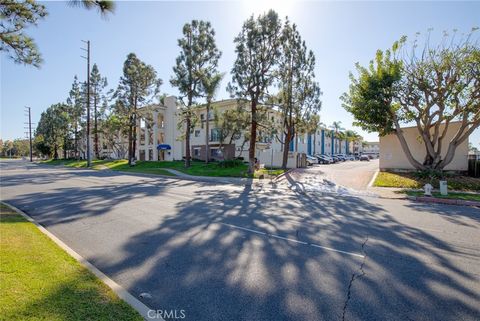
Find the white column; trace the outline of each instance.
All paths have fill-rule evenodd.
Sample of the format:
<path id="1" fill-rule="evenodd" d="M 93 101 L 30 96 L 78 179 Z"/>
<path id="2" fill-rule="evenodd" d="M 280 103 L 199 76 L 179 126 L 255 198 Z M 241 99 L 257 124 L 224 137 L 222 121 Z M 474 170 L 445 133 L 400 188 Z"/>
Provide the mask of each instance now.
<path id="1" fill-rule="evenodd" d="M 158 138 L 158 112 L 154 111 L 153 114 L 153 160 L 156 161 L 158 160 L 158 151 L 157 147 L 159 143 Z"/>
<path id="2" fill-rule="evenodd" d="M 136 134 L 136 147 L 135 156 L 138 161 L 140 159 L 140 155 L 141 139 L 140 140 L 141 134 L 141 122 L 140 117 L 137 116 L 137 121 L 136 119 L 137 124 L 136 125 L 137 129 Z"/>
<path id="3" fill-rule="evenodd" d="M 143 120 L 145 121 L 145 160 L 147 161 L 151 160 L 149 158 L 149 152 L 150 146 L 149 148 L 150 143 L 149 136 L 149 124 L 147 120 L 148 119 Z"/>

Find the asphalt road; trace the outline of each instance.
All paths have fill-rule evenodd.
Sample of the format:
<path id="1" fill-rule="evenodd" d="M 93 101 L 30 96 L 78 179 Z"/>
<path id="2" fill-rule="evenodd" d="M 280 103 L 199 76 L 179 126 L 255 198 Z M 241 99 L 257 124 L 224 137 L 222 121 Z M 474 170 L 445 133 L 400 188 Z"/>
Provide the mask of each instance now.
<path id="1" fill-rule="evenodd" d="M 334 182 L 336 184 L 355 190 L 366 190 L 370 181 L 379 167 L 379 159 L 375 159 L 370 161 L 349 161 L 332 164 L 316 164 L 303 169 L 298 169 L 289 175 L 297 182 L 306 185 L 315 185 L 324 179 Z"/>
<path id="2" fill-rule="evenodd" d="M 247 186 L 243 187 L 96 171 L 68 169 L 1 161 L 0 165 L 1 175 L 1 199 L 22 209 L 80 254 L 136 296 L 146 291 L 152 297 L 140 299 L 152 309 L 184 310 L 185 320 L 422 320 L 480 320 L 480 210 L 476 208 L 417 204 L 408 201 L 361 197 L 342 197 Z"/>

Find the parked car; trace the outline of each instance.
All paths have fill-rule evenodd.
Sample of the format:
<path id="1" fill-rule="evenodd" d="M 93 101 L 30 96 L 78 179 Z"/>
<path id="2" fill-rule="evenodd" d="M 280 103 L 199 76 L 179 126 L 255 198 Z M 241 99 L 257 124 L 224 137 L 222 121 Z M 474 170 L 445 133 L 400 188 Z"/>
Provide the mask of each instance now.
<path id="1" fill-rule="evenodd" d="M 334 163 L 334 160 L 330 157 L 326 155 L 322 155 L 319 154 L 315 155 L 315 156 L 320 164 L 329 164 Z"/>
<path id="2" fill-rule="evenodd" d="M 346 158 L 346 160 L 350 161 L 354 161 L 355 159 L 356 158 L 352 155 L 347 155 Z"/>
<path id="3" fill-rule="evenodd" d="M 360 156 L 359 160 L 362 161 L 370 161 L 370 157 L 367 155 L 360 155 Z"/>
<path id="4" fill-rule="evenodd" d="M 307 165 L 310 166 L 314 164 L 318 164 L 319 162 L 318 158 L 308 155 L 307 154 L 306 159 Z"/>

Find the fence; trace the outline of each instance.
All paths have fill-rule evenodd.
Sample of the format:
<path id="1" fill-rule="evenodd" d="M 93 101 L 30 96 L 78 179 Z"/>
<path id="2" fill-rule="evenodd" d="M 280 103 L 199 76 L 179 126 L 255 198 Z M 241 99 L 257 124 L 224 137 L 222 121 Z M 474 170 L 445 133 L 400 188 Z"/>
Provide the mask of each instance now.
<path id="1" fill-rule="evenodd" d="M 480 177 L 480 160 L 473 159 L 469 159 L 468 162 L 468 175 L 472 177 Z"/>

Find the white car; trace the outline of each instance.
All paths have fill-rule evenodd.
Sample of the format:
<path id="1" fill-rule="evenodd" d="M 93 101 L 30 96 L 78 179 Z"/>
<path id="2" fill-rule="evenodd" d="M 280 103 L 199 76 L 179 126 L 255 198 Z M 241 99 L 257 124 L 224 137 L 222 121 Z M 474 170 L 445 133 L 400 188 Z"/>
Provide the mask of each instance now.
<path id="1" fill-rule="evenodd" d="M 318 159 L 315 157 L 308 155 L 306 157 L 307 165 L 310 166 L 314 164 L 318 164 Z"/>

